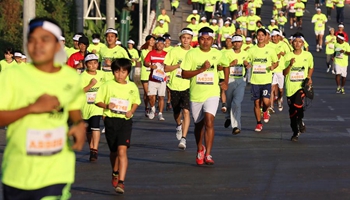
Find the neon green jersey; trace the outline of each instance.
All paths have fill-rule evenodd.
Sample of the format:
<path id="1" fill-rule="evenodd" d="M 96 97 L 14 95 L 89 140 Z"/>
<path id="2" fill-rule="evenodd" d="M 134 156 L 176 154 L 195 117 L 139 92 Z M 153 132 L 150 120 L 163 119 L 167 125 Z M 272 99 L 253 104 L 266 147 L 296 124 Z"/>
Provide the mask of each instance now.
<path id="1" fill-rule="evenodd" d="M 100 86 L 96 96 L 95 103 L 101 102 L 106 104 L 113 103 L 117 106 L 112 111 L 109 109 L 104 109 L 103 114 L 104 116 L 116 118 L 130 119 L 125 116 L 126 112 L 131 110 L 133 104 L 140 105 L 141 101 L 139 91 L 135 83 L 130 81 L 125 84 L 121 84 L 113 80 L 109 80 Z"/>
<path id="2" fill-rule="evenodd" d="M 286 54 L 290 52 L 291 52 L 288 46 L 285 42 L 281 41 L 279 41 L 279 42 L 274 45 L 276 45 L 275 49 L 277 49 L 277 52 L 278 54 L 282 52 Z M 284 56 L 280 56 L 279 61 L 278 67 L 273 70 L 273 72 L 281 72 L 283 71 L 285 67 Z"/>
<path id="3" fill-rule="evenodd" d="M 273 2 L 277 9 L 281 9 L 283 5 L 281 4 L 283 4 L 282 0 L 273 0 Z"/>
<path id="4" fill-rule="evenodd" d="M 325 30 L 325 24 L 327 21 L 327 16 L 321 13 L 319 14 L 317 14 L 313 15 L 312 19 L 312 23 L 316 24 L 315 25 L 314 28 L 315 31 L 321 31 Z"/>
<path id="5" fill-rule="evenodd" d="M 243 29 L 247 29 L 247 23 L 248 19 L 247 16 L 243 16 L 243 15 L 239 17 L 238 17 L 236 21 L 240 24 L 240 28 Z"/>
<path id="6" fill-rule="evenodd" d="M 162 49 L 166 52 L 168 52 L 175 47 L 171 46 L 167 46 L 169 47 L 164 47 L 164 49 Z"/>
<path id="7" fill-rule="evenodd" d="M 336 7 L 344 7 L 345 0 L 336 0 L 335 3 L 336 3 Z"/>
<path id="8" fill-rule="evenodd" d="M 214 40 L 217 39 L 219 33 L 220 27 L 217 25 L 210 25 L 209 27 L 214 31 L 215 35 Z"/>
<path id="9" fill-rule="evenodd" d="M 327 42 L 326 46 L 326 50 L 325 52 L 327 55 L 334 54 L 334 52 L 336 41 L 336 37 L 335 35 L 331 36 L 333 35 L 328 35 L 327 37 L 326 35 L 325 42 L 326 44 Z"/>
<path id="10" fill-rule="evenodd" d="M 166 32 L 169 32 L 169 24 L 171 21 L 170 22 L 170 17 L 168 15 L 164 14 L 166 15 L 163 15 L 162 14 L 158 16 L 157 21 L 164 20 L 164 22 L 163 26 Z"/>
<path id="11" fill-rule="evenodd" d="M 254 1 L 255 5 L 256 8 L 261 8 L 263 4 L 263 1 L 261 0 L 256 0 Z"/>
<path id="12" fill-rule="evenodd" d="M 46 94 L 52 95 L 57 97 L 60 103 L 60 111 L 38 114 L 29 114 L 14 122 L 8 126 L 6 137 L 7 144 L 6 146 L 2 164 L 2 179 L 3 183 L 9 186 L 25 190 L 33 190 L 55 184 L 70 183 L 74 183 L 75 165 L 75 155 L 69 144 L 68 135 L 68 127 L 67 123 L 69 111 L 80 110 L 84 102 L 84 93 L 80 86 L 81 82 L 79 75 L 73 69 L 68 66 L 63 66 L 57 73 L 47 73 L 39 70 L 29 63 L 28 65 L 11 68 L 0 74 L 0 95 L 7 98 L 0 98 L 0 110 L 14 110 L 22 108 L 34 103 L 41 95 Z"/>
<path id="13" fill-rule="evenodd" d="M 90 84 L 90 82 L 93 78 L 97 80 L 97 83 L 85 93 L 86 99 L 85 103 L 83 106 L 82 115 L 83 113 L 83 119 L 87 120 L 93 116 L 101 116 L 103 112 L 103 109 L 98 107 L 94 104 L 97 92 L 100 86 L 106 81 L 105 78 L 105 72 L 98 70 L 97 70 L 95 75 L 90 74 L 85 71 L 81 74 L 82 84 L 82 88 L 84 88 Z"/>
<path id="14" fill-rule="evenodd" d="M 167 31 L 164 26 L 163 24 L 163 27 L 158 26 L 153 30 L 152 34 L 157 36 L 161 36 L 160 37 L 164 35 L 166 32 L 167 34 Z"/>
<path id="15" fill-rule="evenodd" d="M 171 2 L 171 6 L 177 8 L 179 7 L 179 1 L 178 0 L 174 0 Z M 193 0 L 192 2 L 194 2 Z"/>
<path id="16" fill-rule="evenodd" d="M 253 31 L 255 31 L 257 26 L 256 23 L 258 21 L 262 19 L 258 16 L 256 15 L 250 15 L 247 17 L 248 29 L 248 30 Z"/>
<path id="17" fill-rule="evenodd" d="M 199 29 L 203 28 L 204 27 L 208 27 L 211 25 L 207 22 L 200 22 L 199 24 L 198 22 Z"/>
<path id="18" fill-rule="evenodd" d="M 302 53 L 298 55 L 296 55 L 292 52 L 289 53 L 285 55 L 285 67 L 286 69 L 289 65 L 292 58 L 296 58 L 294 63 L 290 69 L 290 72 L 285 76 L 285 80 L 286 96 L 289 97 L 295 94 L 298 90 L 302 88 L 302 83 L 304 79 L 308 77 L 308 73 L 309 69 L 312 69 L 314 65 L 313 61 L 313 57 L 311 53 L 306 51 L 302 51 Z"/>
<path id="19" fill-rule="evenodd" d="M 73 54 L 79 51 L 79 49 L 76 49 L 73 47 L 66 49 L 67 58 L 68 58 Z"/>
<path id="20" fill-rule="evenodd" d="M 233 35 L 235 31 L 233 31 L 233 29 L 229 26 L 224 26 L 219 30 L 219 34 L 221 35 L 221 41 L 225 41 L 227 37 L 232 37 L 232 35 Z"/>
<path id="21" fill-rule="evenodd" d="M 2 72 L 7 69 L 17 65 L 17 62 L 15 60 L 11 60 L 13 61 L 9 63 L 4 59 L 0 61 L 0 72 Z"/>
<path id="22" fill-rule="evenodd" d="M 105 48 L 106 46 L 106 45 L 102 43 L 99 43 L 95 44 L 90 44 L 87 50 L 90 52 L 96 51 L 95 52 L 95 53 L 98 57 L 99 55 L 99 51 L 100 53 L 101 48 Z M 100 62 L 100 59 L 99 60 Z"/>
<path id="23" fill-rule="evenodd" d="M 304 3 L 300 2 L 296 2 L 298 3 L 295 3 L 294 8 L 296 9 L 295 16 L 298 17 L 302 17 L 304 15 L 303 11 L 305 8 L 305 7 Z"/>
<path id="24" fill-rule="evenodd" d="M 285 25 L 286 21 L 287 23 L 287 18 L 284 16 L 278 16 L 277 19 L 277 23 L 280 25 Z"/>
<path id="25" fill-rule="evenodd" d="M 205 8 L 204 8 L 206 12 L 213 12 L 214 10 L 214 5 L 216 4 L 216 0 L 204 0 Z"/>
<path id="26" fill-rule="evenodd" d="M 326 7 L 333 8 L 334 4 L 334 1 L 330 0 L 326 0 Z"/>
<path id="27" fill-rule="evenodd" d="M 198 25 L 199 24 L 193 24 L 191 23 L 186 27 L 192 29 L 193 34 L 192 41 L 198 41 L 198 32 L 200 29 Z"/>
<path id="28" fill-rule="evenodd" d="M 246 70 L 243 64 L 244 62 L 249 60 L 249 55 L 247 51 L 242 50 L 238 53 L 234 52 L 233 48 L 224 52 L 225 57 L 228 59 L 228 60 L 230 64 L 233 60 L 237 59 L 238 63 L 234 66 L 230 66 L 230 71 L 229 78 L 230 78 L 229 82 L 232 82 L 233 79 L 239 79 L 243 78 L 246 72 Z"/>
<path id="29" fill-rule="evenodd" d="M 150 72 L 150 68 L 149 67 L 145 67 L 144 64 L 144 60 L 149 52 L 151 51 L 147 49 L 143 49 L 141 52 L 140 63 L 141 61 L 141 81 L 148 81 L 149 79 Z"/>
<path id="30" fill-rule="evenodd" d="M 248 8 L 250 11 L 254 11 L 254 15 L 256 12 L 256 3 L 254 2 L 249 2 L 248 4 Z"/>
<path id="31" fill-rule="evenodd" d="M 343 44 L 337 43 L 335 45 L 335 50 L 334 63 L 342 67 L 347 67 L 348 65 L 348 55 L 340 52 L 342 50 L 346 52 L 350 52 L 350 48 L 349 43 L 348 43 L 344 41 Z"/>
<path id="32" fill-rule="evenodd" d="M 273 29 L 278 29 L 278 26 L 276 25 L 269 25 L 268 28 L 271 33 Z"/>
<path id="33" fill-rule="evenodd" d="M 220 95 L 219 79 L 218 75 L 217 66 L 220 65 L 227 68 L 229 64 L 227 60 L 219 50 L 213 48 L 208 52 L 204 52 L 198 48 L 194 48 L 186 53 L 185 58 L 181 64 L 181 69 L 186 70 L 190 70 L 188 71 L 195 70 L 201 67 L 207 59 L 212 66 L 208 70 L 195 76 L 190 79 L 190 100 L 193 102 L 202 102 L 206 101 L 209 97 L 219 97 Z"/>
<path id="34" fill-rule="evenodd" d="M 236 10 L 238 10 L 238 5 L 237 0 L 232 0 L 229 7 L 229 10 L 232 12 Z"/>
<path id="35" fill-rule="evenodd" d="M 132 49 L 128 49 L 128 50 L 130 54 L 132 59 L 139 59 L 139 51 L 138 53 L 137 49 L 133 48 Z M 136 63 L 135 61 L 132 61 L 132 65 L 133 67 L 137 64 Z"/>
<path id="36" fill-rule="evenodd" d="M 255 46 L 251 47 L 248 52 L 249 54 L 249 58 L 252 66 L 251 83 L 254 84 L 259 85 L 263 85 L 272 83 L 272 74 L 270 68 L 272 64 L 278 61 L 278 56 L 277 58 L 276 50 L 271 48 L 267 46 L 262 47 L 258 47 L 256 44 Z"/>
<path id="37" fill-rule="evenodd" d="M 180 76 L 182 71 L 180 67 L 170 72 L 170 79 L 168 84 L 166 85 L 172 90 L 179 91 L 183 91 L 188 89 L 190 84 L 190 82 L 188 79 L 184 79 Z M 189 50 L 184 49 L 180 46 L 176 47 L 174 47 L 166 56 L 164 62 L 164 64 L 170 66 L 177 65 L 178 63 L 182 63 L 185 58 L 185 56 Z"/>
<path id="38" fill-rule="evenodd" d="M 100 53 L 99 55 L 102 60 L 106 59 L 111 59 L 111 60 L 119 58 L 125 58 L 129 59 L 129 57 L 125 49 L 119 46 L 116 46 L 112 48 L 108 48 L 107 46 L 100 48 Z"/>
<path id="39" fill-rule="evenodd" d="M 191 14 L 187 17 L 186 22 L 190 23 L 191 22 L 191 18 L 194 17 L 196 18 L 196 22 L 199 22 L 200 17 L 201 16 L 197 14 L 193 15 L 195 14 Z"/>

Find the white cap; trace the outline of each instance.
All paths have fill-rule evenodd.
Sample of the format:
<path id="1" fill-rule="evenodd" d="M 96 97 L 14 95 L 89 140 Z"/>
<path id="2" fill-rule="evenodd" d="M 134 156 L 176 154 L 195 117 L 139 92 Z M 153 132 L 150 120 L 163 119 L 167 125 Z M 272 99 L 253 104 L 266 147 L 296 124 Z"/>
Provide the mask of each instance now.
<path id="1" fill-rule="evenodd" d="M 83 36 L 82 35 L 76 34 L 75 36 L 74 34 L 73 41 L 79 41 L 79 38 Z"/>
<path id="2" fill-rule="evenodd" d="M 212 19 L 212 23 L 217 23 L 217 20 L 216 19 Z"/>
<path id="3" fill-rule="evenodd" d="M 232 22 L 228 21 L 225 21 L 224 25 L 225 24 L 230 24 Z"/>
<path id="4" fill-rule="evenodd" d="M 337 35 L 337 39 L 338 38 L 344 41 L 345 39 L 343 36 Z"/>
<path id="5" fill-rule="evenodd" d="M 232 18 L 231 17 L 227 17 L 226 20 L 232 20 Z"/>
<path id="6" fill-rule="evenodd" d="M 246 37 L 245 39 L 247 43 L 247 41 L 251 41 L 253 40 L 249 37 Z"/>
<path id="7" fill-rule="evenodd" d="M 100 42 L 100 39 L 96 38 L 94 39 L 92 39 L 92 43 L 96 44 Z"/>
<path id="8" fill-rule="evenodd" d="M 271 35 L 270 31 L 267 29 L 265 29 L 266 32 L 270 35 Z"/>
<path id="9" fill-rule="evenodd" d="M 213 43 L 212 48 L 214 48 L 218 49 L 218 45 L 214 44 Z"/>
<path id="10" fill-rule="evenodd" d="M 118 35 L 118 31 L 112 28 L 110 28 L 106 30 L 105 35 L 107 35 L 109 33 L 113 33 L 117 35 Z"/>
<path id="11" fill-rule="evenodd" d="M 27 58 L 26 55 L 22 55 L 22 59 L 26 59 Z"/>
<path id="12" fill-rule="evenodd" d="M 201 16 L 201 20 L 206 20 L 207 18 L 203 16 L 202 18 Z"/>
<path id="13" fill-rule="evenodd" d="M 279 31 L 277 31 L 273 30 L 271 34 L 271 36 L 281 35 Z"/>
<path id="14" fill-rule="evenodd" d="M 117 40 L 116 43 L 116 45 L 121 45 L 122 44 L 121 41 Z"/>
<path id="15" fill-rule="evenodd" d="M 272 23 L 274 23 L 277 22 L 273 19 L 269 21 Z"/>
<path id="16" fill-rule="evenodd" d="M 179 37 L 185 34 L 188 34 L 192 36 L 194 35 L 192 31 L 188 30 L 184 29 L 186 30 L 182 30 L 179 34 Z"/>
<path id="17" fill-rule="evenodd" d="M 97 55 L 93 54 L 89 54 L 85 57 L 84 62 L 87 62 L 91 60 L 98 60 L 99 59 Z"/>
<path id="18" fill-rule="evenodd" d="M 130 40 L 127 41 L 128 44 L 135 44 L 135 42 L 134 41 L 130 39 Z"/>
<path id="19" fill-rule="evenodd" d="M 197 14 L 199 12 L 197 10 L 193 10 L 192 12 L 193 14 Z"/>
<path id="20" fill-rule="evenodd" d="M 319 8 L 317 8 L 316 11 L 321 11 L 321 9 Z"/>
<path id="21" fill-rule="evenodd" d="M 283 14 L 284 12 L 281 10 L 278 12 Z"/>
<path id="22" fill-rule="evenodd" d="M 338 27 L 340 27 L 344 28 L 344 25 L 343 24 L 339 24 Z"/>
<path id="23" fill-rule="evenodd" d="M 160 24 L 164 24 L 164 20 L 159 20 L 159 22 Z"/>
<path id="24" fill-rule="evenodd" d="M 232 42 L 242 42 L 243 40 L 242 36 L 237 35 L 232 37 Z"/>
<path id="25" fill-rule="evenodd" d="M 61 41 L 65 41 L 65 37 L 61 36 L 60 36 L 59 40 Z"/>
<path id="26" fill-rule="evenodd" d="M 14 55 L 14 57 L 22 57 L 23 55 L 19 52 L 15 52 Z"/>

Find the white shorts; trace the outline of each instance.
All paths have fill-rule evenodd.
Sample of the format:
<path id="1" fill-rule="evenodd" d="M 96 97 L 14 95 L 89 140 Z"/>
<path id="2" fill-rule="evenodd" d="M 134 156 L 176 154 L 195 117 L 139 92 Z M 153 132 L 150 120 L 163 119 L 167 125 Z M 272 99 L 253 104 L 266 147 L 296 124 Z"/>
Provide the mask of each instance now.
<path id="1" fill-rule="evenodd" d="M 192 116 L 194 120 L 194 123 L 198 123 L 204 119 L 204 117 L 205 113 L 209 113 L 213 115 L 215 117 L 218 108 L 219 102 L 219 97 L 210 97 L 204 102 L 191 102 L 191 106 Z"/>
<path id="2" fill-rule="evenodd" d="M 324 35 L 324 30 L 320 30 L 316 31 L 315 29 L 315 35 Z"/>
<path id="3" fill-rule="evenodd" d="M 159 94 L 157 95 L 163 97 L 164 97 L 166 92 L 166 82 L 159 82 L 149 81 L 148 84 L 148 94 L 146 95 L 151 96 Z"/>
<path id="4" fill-rule="evenodd" d="M 342 77 L 346 77 L 347 75 L 347 67 L 342 67 L 336 64 L 334 64 L 335 72 L 336 70 L 336 75 L 341 75 Z"/>
<path id="5" fill-rule="evenodd" d="M 274 85 L 278 84 L 278 87 L 281 89 L 283 89 L 284 85 L 284 77 L 283 72 L 275 72 L 273 75 L 272 85 Z"/>

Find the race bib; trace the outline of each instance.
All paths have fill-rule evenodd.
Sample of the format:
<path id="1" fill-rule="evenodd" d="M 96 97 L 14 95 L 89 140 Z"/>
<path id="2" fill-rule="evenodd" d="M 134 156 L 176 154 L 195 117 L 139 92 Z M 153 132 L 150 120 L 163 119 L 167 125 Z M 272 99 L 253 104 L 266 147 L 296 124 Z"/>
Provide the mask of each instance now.
<path id="1" fill-rule="evenodd" d="M 333 43 L 329 43 L 328 46 L 330 49 L 334 49 L 334 44 Z"/>
<path id="2" fill-rule="evenodd" d="M 250 25 L 254 25 L 255 23 L 255 21 L 250 21 L 249 23 Z"/>
<path id="3" fill-rule="evenodd" d="M 230 34 L 224 34 L 224 38 L 226 38 L 230 37 Z"/>
<path id="4" fill-rule="evenodd" d="M 335 57 L 339 59 L 342 59 L 343 57 L 343 53 L 337 52 L 336 51 L 336 56 Z"/>
<path id="5" fill-rule="evenodd" d="M 210 7 L 212 5 L 210 3 L 206 3 L 206 6 Z"/>
<path id="6" fill-rule="evenodd" d="M 116 105 L 112 108 L 110 108 L 112 112 L 119 114 L 123 114 L 127 113 L 129 104 L 129 101 L 127 100 L 111 97 L 110 99 L 110 103 L 112 103 Z"/>
<path id="7" fill-rule="evenodd" d="M 181 68 L 177 68 L 176 75 L 176 77 L 182 78 L 182 69 Z"/>
<path id="8" fill-rule="evenodd" d="M 242 22 L 242 25 L 245 26 L 246 24 L 246 22 Z"/>
<path id="9" fill-rule="evenodd" d="M 266 74 L 267 69 L 266 71 L 266 65 L 254 65 L 253 68 L 253 74 Z"/>
<path id="10" fill-rule="evenodd" d="M 290 76 L 290 81 L 295 82 L 301 82 L 305 79 L 304 76 L 304 71 L 298 72 L 300 71 L 291 71 Z"/>
<path id="11" fill-rule="evenodd" d="M 154 69 L 153 72 L 152 78 L 162 82 L 165 80 L 166 74 L 162 69 Z"/>
<path id="12" fill-rule="evenodd" d="M 27 130 L 26 149 L 27 155 L 36 155 L 45 156 L 52 155 L 58 153 L 62 150 L 64 145 L 66 141 L 66 132 L 65 127 L 59 127 L 59 128 L 47 130 L 37 130 L 29 129 Z"/>
<path id="13" fill-rule="evenodd" d="M 298 8 L 297 10 L 298 12 L 302 12 L 302 9 Z"/>
<path id="14" fill-rule="evenodd" d="M 198 84 L 213 85 L 214 83 L 214 73 L 212 72 L 205 72 L 198 74 L 196 77 L 196 83 Z"/>
<path id="15" fill-rule="evenodd" d="M 243 67 L 240 67 L 236 66 L 234 67 L 230 67 L 230 76 L 242 76 L 243 74 Z"/>
<path id="16" fill-rule="evenodd" d="M 86 95 L 86 99 L 88 104 L 94 104 L 97 92 L 87 92 Z"/>
<path id="17" fill-rule="evenodd" d="M 278 5 L 282 3 L 280 1 L 276 1 L 275 4 L 279 4 Z"/>
<path id="18" fill-rule="evenodd" d="M 318 26 L 318 27 L 322 27 L 323 25 L 323 23 L 319 23 Z"/>

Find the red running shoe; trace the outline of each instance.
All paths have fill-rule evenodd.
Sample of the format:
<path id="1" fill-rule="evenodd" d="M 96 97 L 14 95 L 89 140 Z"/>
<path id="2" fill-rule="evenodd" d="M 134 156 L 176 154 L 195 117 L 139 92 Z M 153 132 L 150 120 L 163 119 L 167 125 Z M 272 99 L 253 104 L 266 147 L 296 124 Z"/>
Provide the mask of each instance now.
<path id="1" fill-rule="evenodd" d="M 205 164 L 209 165 L 213 165 L 214 164 L 214 160 L 213 160 L 211 155 L 206 155 L 208 156 L 205 156 L 204 160 Z"/>
<path id="2" fill-rule="evenodd" d="M 196 161 L 197 165 L 203 165 L 204 163 L 204 158 L 206 150 L 205 146 L 203 145 L 202 144 L 202 149 L 201 151 L 197 151 Z"/>
<path id="3" fill-rule="evenodd" d="M 268 111 L 267 111 L 263 113 L 263 118 L 265 123 L 268 123 L 270 118 L 270 115 Z"/>
<path id="4" fill-rule="evenodd" d="M 263 128 L 263 124 L 257 124 L 255 128 L 256 133 L 257 132 L 261 132 Z"/>

